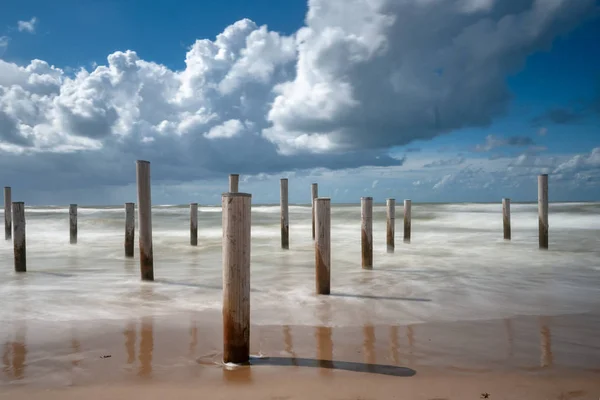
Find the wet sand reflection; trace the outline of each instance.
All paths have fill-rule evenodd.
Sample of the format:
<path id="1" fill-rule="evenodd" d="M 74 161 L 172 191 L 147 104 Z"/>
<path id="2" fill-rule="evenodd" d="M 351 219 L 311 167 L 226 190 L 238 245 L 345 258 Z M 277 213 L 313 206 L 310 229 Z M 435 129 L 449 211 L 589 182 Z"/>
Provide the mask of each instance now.
<path id="1" fill-rule="evenodd" d="M 293 344 L 290 326 L 284 324 L 283 328 L 284 342 L 285 348 L 285 352 L 291 355 L 292 359 L 296 358 L 296 354 L 294 350 L 293 349 Z"/>
<path id="2" fill-rule="evenodd" d="M 152 372 L 152 359 L 154 347 L 153 326 L 153 317 L 142 317 L 142 323 L 140 337 L 139 360 L 140 364 L 138 374 L 141 377 L 150 377 Z"/>
<path id="3" fill-rule="evenodd" d="M 2 361 L 3 363 L 3 372 L 8 379 L 22 380 L 25 375 L 26 359 L 28 350 L 26 344 L 26 327 L 22 325 L 17 328 L 14 340 L 5 343 L 3 351 Z"/>
<path id="4" fill-rule="evenodd" d="M 549 318 L 545 317 L 540 317 L 540 328 L 541 350 L 541 357 L 540 364 L 542 368 L 552 367 L 553 363 L 553 354 L 552 349 L 551 334 L 549 326 Z"/>
<path id="5" fill-rule="evenodd" d="M 373 325 L 367 325 L 363 327 L 364 342 L 363 340 L 363 352 L 366 364 L 370 366 L 375 365 L 376 357 L 374 349 L 375 341 L 375 330 Z"/>
<path id="6" fill-rule="evenodd" d="M 317 347 L 317 355 L 320 367 L 323 368 L 320 372 L 321 375 L 327 376 L 331 374 L 331 370 L 330 370 L 333 358 L 333 352 L 332 329 L 329 327 L 316 327 Z"/>
<path id="7" fill-rule="evenodd" d="M 409 351 L 408 354 L 408 364 L 412 367 L 416 366 L 416 358 L 414 354 L 415 352 L 415 347 L 414 328 L 411 324 L 406 327 L 406 331 L 408 342 Z"/>
<path id="8" fill-rule="evenodd" d="M 398 327 L 396 326 L 391 326 L 390 329 L 390 345 L 391 357 L 395 365 L 398 365 L 400 360 L 399 359 L 399 354 L 398 331 Z"/>
<path id="9" fill-rule="evenodd" d="M 123 333 L 125 337 L 125 345 L 127 356 L 127 364 L 133 364 L 135 361 L 135 355 L 136 333 L 136 326 L 134 322 L 128 322 L 127 327 Z"/>
<path id="10" fill-rule="evenodd" d="M 508 347 L 507 351 L 509 359 L 513 357 L 514 351 L 514 335 L 512 323 L 511 319 L 505 317 L 504 321 L 504 325 L 506 332 L 507 337 Z"/>

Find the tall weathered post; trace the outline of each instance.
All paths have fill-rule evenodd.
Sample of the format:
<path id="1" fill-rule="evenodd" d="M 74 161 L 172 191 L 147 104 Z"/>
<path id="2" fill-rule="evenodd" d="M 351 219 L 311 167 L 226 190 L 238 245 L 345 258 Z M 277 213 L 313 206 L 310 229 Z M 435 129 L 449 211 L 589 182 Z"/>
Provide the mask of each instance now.
<path id="1" fill-rule="evenodd" d="M 280 207 L 281 209 L 280 214 L 281 236 L 281 247 L 284 249 L 289 249 L 289 216 L 288 193 L 288 178 L 282 178 L 280 182 Z"/>
<path id="2" fill-rule="evenodd" d="M 387 199 L 386 204 L 387 215 L 386 234 L 387 249 L 388 253 L 393 253 L 395 246 L 395 199 Z"/>
<path id="3" fill-rule="evenodd" d="M 505 198 L 502 200 L 503 222 L 503 227 L 504 239 L 507 240 L 511 240 L 511 227 L 510 206 L 511 202 L 509 198 Z"/>
<path id="4" fill-rule="evenodd" d="M 190 206 L 190 242 L 191 246 L 197 246 L 198 226 L 198 203 L 191 203 Z"/>
<path id="5" fill-rule="evenodd" d="M 362 265 L 362 269 L 372 269 L 373 265 L 373 254 L 372 231 L 372 212 L 373 208 L 372 204 L 373 200 L 372 197 L 361 197 L 361 243 Z"/>
<path id="6" fill-rule="evenodd" d="M 315 238 L 315 205 L 314 203 L 316 198 L 318 198 L 318 184 L 316 183 L 312 183 L 311 186 L 311 198 L 312 218 L 312 235 L 313 241 Z"/>
<path id="7" fill-rule="evenodd" d="M 251 244 L 251 195 L 244 193 L 223 193 L 222 198 L 222 231 L 223 293 L 223 339 L 224 349 L 223 362 L 228 363 L 247 363 L 249 359 L 250 325 L 250 266 Z"/>
<path id="8" fill-rule="evenodd" d="M 137 184 L 138 210 L 140 264 L 141 280 L 154 281 L 153 264 L 152 229 L 151 200 L 151 187 L 150 162 L 143 160 L 137 160 L 136 165 Z"/>
<path id="9" fill-rule="evenodd" d="M 124 240 L 125 256 L 128 257 L 134 257 L 134 247 L 135 225 L 135 216 L 134 214 L 135 210 L 135 206 L 133 202 L 125 203 L 125 242 Z"/>
<path id="10" fill-rule="evenodd" d="M 12 206 L 11 187 L 4 187 L 4 206 L 5 228 L 5 240 L 10 240 L 12 236 Z"/>
<path id="11" fill-rule="evenodd" d="M 76 244 L 77 242 L 77 235 L 78 231 L 77 220 L 77 204 L 70 204 L 69 209 L 69 218 L 70 244 Z"/>
<path id="12" fill-rule="evenodd" d="M 316 225 L 315 248 L 316 284 L 316 290 L 317 294 L 322 294 L 326 295 L 330 294 L 331 248 L 331 238 L 330 229 L 331 225 L 330 218 L 330 198 L 317 198 L 315 201 L 315 221 Z"/>
<path id="13" fill-rule="evenodd" d="M 548 174 L 543 174 L 538 176 L 538 206 L 539 228 L 539 248 L 544 249 L 548 248 L 549 227 L 548 222 Z"/>
<path id="14" fill-rule="evenodd" d="M 14 229 L 14 235 L 13 239 L 14 249 L 14 266 L 16 272 L 26 272 L 26 243 L 25 208 L 23 202 L 12 202 L 12 210 Z"/>
<path id="15" fill-rule="evenodd" d="M 404 200 L 404 242 L 410 242 L 411 238 L 411 207 L 412 203 L 411 200 Z"/>
<path id="16" fill-rule="evenodd" d="M 229 192 L 232 193 L 237 193 L 239 190 L 239 174 L 230 174 L 229 177 Z"/>

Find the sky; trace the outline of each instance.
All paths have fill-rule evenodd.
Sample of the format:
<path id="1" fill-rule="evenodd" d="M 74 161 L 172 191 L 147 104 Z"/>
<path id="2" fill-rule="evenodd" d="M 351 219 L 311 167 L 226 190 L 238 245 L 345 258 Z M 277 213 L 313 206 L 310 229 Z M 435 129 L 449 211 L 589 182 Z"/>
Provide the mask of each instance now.
<path id="1" fill-rule="evenodd" d="M 499 202 L 504 197 L 517 201 L 537 201 L 537 175 L 549 174 L 549 201 L 600 201 L 600 51 L 596 50 L 600 29 L 600 0 L 224 0 L 219 2 L 116 0 L 3 0 L 0 15 L 0 186 L 12 186 L 14 200 L 33 205 L 78 203 L 82 205 L 119 204 L 136 200 L 135 160 L 151 161 L 153 204 L 219 203 L 230 173 L 240 173 L 240 191 L 253 194 L 253 203 L 276 203 L 279 199 L 279 179 L 288 177 L 290 203 L 310 203 L 310 183 L 319 183 L 319 195 L 341 203 L 356 203 L 365 195 L 380 203 L 387 198 L 411 199 L 415 202 Z"/>

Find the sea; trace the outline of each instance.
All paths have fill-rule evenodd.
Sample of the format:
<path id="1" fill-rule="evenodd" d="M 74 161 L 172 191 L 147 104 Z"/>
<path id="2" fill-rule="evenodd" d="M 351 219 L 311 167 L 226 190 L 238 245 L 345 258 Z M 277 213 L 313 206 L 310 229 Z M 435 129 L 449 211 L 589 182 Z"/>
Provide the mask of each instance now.
<path id="1" fill-rule="evenodd" d="M 331 296 L 315 295 L 315 264 L 310 205 L 290 205 L 289 210 L 290 249 L 280 249 L 280 205 L 253 205 L 251 213 L 252 226 L 251 267 L 251 317 L 254 325 L 361 326 L 366 323 L 392 325 L 432 322 L 500 319 L 518 315 L 556 315 L 592 312 L 600 310 L 600 203 L 551 203 L 549 209 L 549 250 L 538 249 L 537 204 L 513 203 L 511 208 L 512 240 L 503 240 L 501 204 L 412 204 L 412 237 L 409 244 L 402 240 L 402 204 L 396 206 L 396 244 L 394 253 L 386 252 L 386 204 L 375 204 L 373 214 L 374 265 L 372 270 L 361 269 L 360 240 L 360 205 L 331 205 Z M 30 321 L 64 322 L 126 320 L 143 316 L 168 316 L 187 312 L 220 311 L 222 306 L 221 206 L 200 206 L 198 220 L 198 246 L 190 246 L 189 205 L 159 205 L 152 208 L 153 245 L 155 282 L 141 282 L 136 230 L 135 258 L 126 258 L 124 252 L 125 206 L 78 206 L 78 244 L 69 244 L 68 206 L 26 207 L 26 233 L 27 273 L 14 273 L 12 241 L 0 240 L 0 338 L 11 333 L 15 324 Z M 324 305 L 328 308 L 326 314 L 314 311 Z"/>

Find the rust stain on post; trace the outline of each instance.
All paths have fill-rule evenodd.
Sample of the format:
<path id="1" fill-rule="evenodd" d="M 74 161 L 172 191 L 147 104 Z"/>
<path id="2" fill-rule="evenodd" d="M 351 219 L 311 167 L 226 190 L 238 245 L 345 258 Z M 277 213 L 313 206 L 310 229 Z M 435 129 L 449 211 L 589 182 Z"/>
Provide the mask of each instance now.
<path id="1" fill-rule="evenodd" d="M 5 228 L 5 240 L 10 240 L 12 237 L 12 204 L 11 187 L 4 187 L 4 206 Z"/>
<path id="2" fill-rule="evenodd" d="M 12 202 L 12 210 L 14 229 L 14 236 L 13 240 L 14 250 L 14 266 L 16 272 L 26 272 L 26 232 L 25 209 L 23 202 Z"/>
<path id="3" fill-rule="evenodd" d="M 317 198 L 315 201 L 315 218 L 316 226 L 315 251 L 316 293 L 326 295 L 330 294 L 331 255 L 331 234 L 330 229 L 331 225 L 330 198 Z"/>
<path id="4" fill-rule="evenodd" d="M 78 231 L 77 222 L 77 204 L 70 204 L 69 209 L 69 216 L 70 238 L 70 244 L 76 244 L 77 242 L 77 235 Z"/>
<path id="5" fill-rule="evenodd" d="M 411 239 L 411 208 L 412 204 L 411 200 L 404 200 L 404 242 L 410 243 Z"/>
<path id="6" fill-rule="evenodd" d="M 387 249 L 388 253 L 393 253 L 395 246 L 395 199 L 387 199 L 386 204 L 387 215 L 386 232 L 386 237 Z"/>
<path id="7" fill-rule="evenodd" d="M 249 362 L 250 324 L 250 269 L 251 235 L 251 195 L 244 193 L 224 193 L 222 197 L 222 222 L 223 236 L 222 249 L 223 271 L 223 343 L 224 347 L 223 362 L 242 364 Z"/>
<path id="8" fill-rule="evenodd" d="M 134 247 L 135 225 L 135 204 L 130 202 L 125 204 L 125 242 L 124 240 L 125 256 L 128 257 L 134 257 Z"/>
<path id="9" fill-rule="evenodd" d="M 548 249 L 548 238 L 549 234 L 548 215 L 548 174 L 538 175 L 538 206 L 539 228 L 539 248 L 544 249 Z"/>
<path id="10" fill-rule="evenodd" d="M 151 185 L 150 162 L 139 159 L 136 163 L 137 186 L 138 206 L 139 241 L 140 261 L 140 266 L 141 280 L 154 281 L 153 264 L 152 227 L 151 204 Z"/>
<path id="11" fill-rule="evenodd" d="M 281 245 L 283 249 L 289 249 L 289 217 L 288 194 L 288 179 L 282 177 L 280 185 L 280 201 L 281 213 L 280 217 L 281 221 Z"/>
<path id="12" fill-rule="evenodd" d="M 198 203 L 191 203 L 190 206 L 190 246 L 197 246 L 198 240 L 197 241 L 198 233 Z"/>
<path id="13" fill-rule="evenodd" d="M 507 240 L 511 240 L 511 236 L 510 203 L 510 199 L 506 198 L 505 197 L 502 201 L 503 219 L 503 227 L 504 239 Z"/>
<path id="14" fill-rule="evenodd" d="M 361 243 L 362 265 L 362 269 L 372 269 L 373 265 L 373 255 L 372 232 L 372 197 L 361 197 Z"/>

